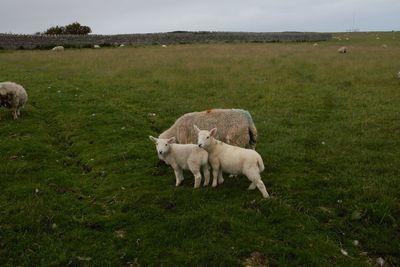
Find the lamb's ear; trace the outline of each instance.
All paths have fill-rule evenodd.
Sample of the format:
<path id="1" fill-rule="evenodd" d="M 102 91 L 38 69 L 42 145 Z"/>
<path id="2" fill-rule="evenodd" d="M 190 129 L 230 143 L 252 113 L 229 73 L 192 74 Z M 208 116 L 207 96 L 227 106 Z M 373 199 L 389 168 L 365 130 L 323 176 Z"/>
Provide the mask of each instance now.
<path id="1" fill-rule="evenodd" d="M 176 138 L 174 137 L 172 137 L 168 139 L 168 143 L 171 143 L 169 144 L 174 143 L 176 142 Z"/>
<path id="2" fill-rule="evenodd" d="M 149 136 L 149 139 L 155 143 L 157 142 L 157 138 L 153 137 L 154 136 Z"/>
<path id="3" fill-rule="evenodd" d="M 198 133 L 199 133 L 200 129 L 195 125 L 194 126 L 195 132 Z"/>
<path id="4" fill-rule="evenodd" d="M 217 128 L 212 128 L 214 129 L 210 130 L 210 136 L 211 136 L 215 137 L 217 130 Z"/>

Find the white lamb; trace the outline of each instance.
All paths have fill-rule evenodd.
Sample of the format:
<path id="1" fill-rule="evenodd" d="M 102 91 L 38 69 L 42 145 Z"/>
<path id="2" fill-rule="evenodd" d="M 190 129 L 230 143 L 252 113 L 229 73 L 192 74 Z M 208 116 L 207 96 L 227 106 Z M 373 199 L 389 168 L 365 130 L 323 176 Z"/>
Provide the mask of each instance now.
<path id="1" fill-rule="evenodd" d="M 57 46 L 51 49 L 54 51 L 64 51 L 64 47 L 62 46 Z"/>
<path id="2" fill-rule="evenodd" d="M 205 177 L 204 186 L 208 186 L 210 179 L 210 175 L 208 161 L 208 153 L 194 144 L 175 144 L 175 137 L 167 139 L 161 139 L 149 136 L 150 140 L 154 142 L 156 146 L 157 153 L 160 159 L 164 161 L 166 164 L 171 166 L 174 170 L 176 178 L 176 186 L 179 186 L 184 179 L 183 174 L 183 170 L 190 170 L 194 176 L 195 180 L 194 184 L 194 188 L 198 188 L 200 186 L 202 177 L 201 174 L 200 169 L 202 169 L 204 177 Z"/>
<path id="3" fill-rule="evenodd" d="M 9 109 L 11 109 L 13 116 L 14 119 L 18 119 L 18 116 L 20 116 L 20 110 L 26 103 L 28 99 L 28 96 L 25 89 L 20 85 L 13 82 L 0 82 L 0 107 L 3 106 Z"/>
<path id="4" fill-rule="evenodd" d="M 201 130 L 195 125 L 193 126 L 198 135 L 198 146 L 202 148 L 208 152 L 209 162 L 213 170 L 213 181 L 212 185 L 213 187 L 217 186 L 217 179 L 219 183 L 223 183 L 224 180 L 222 174 L 224 172 L 232 174 L 244 174 L 251 182 L 251 183 L 248 189 L 253 190 L 257 187 L 265 198 L 270 197 L 263 182 L 261 179 L 260 173 L 264 170 L 264 165 L 261 157 L 255 150 L 242 148 L 240 147 L 229 145 L 215 139 L 217 128 L 213 128 L 211 131 Z"/>

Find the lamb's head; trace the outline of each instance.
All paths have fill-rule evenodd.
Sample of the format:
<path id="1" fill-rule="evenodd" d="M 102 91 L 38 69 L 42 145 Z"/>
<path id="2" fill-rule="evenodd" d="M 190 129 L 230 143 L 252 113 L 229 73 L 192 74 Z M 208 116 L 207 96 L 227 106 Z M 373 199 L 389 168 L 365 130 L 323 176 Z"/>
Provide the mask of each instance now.
<path id="1" fill-rule="evenodd" d="M 155 143 L 158 156 L 161 157 L 167 154 L 170 150 L 171 144 L 174 143 L 175 143 L 175 137 L 170 138 L 168 139 L 164 139 L 156 138 L 152 136 L 149 136 L 150 140 L 154 142 Z"/>
<path id="2" fill-rule="evenodd" d="M 198 138 L 198 146 L 205 149 L 214 141 L 217 130 L 217 128 L 213 128 L 213 129 L 209 131 L 207 130 L 201 130 L 195 125 L 194 124 L 194 128 L 197 134 Z"/>

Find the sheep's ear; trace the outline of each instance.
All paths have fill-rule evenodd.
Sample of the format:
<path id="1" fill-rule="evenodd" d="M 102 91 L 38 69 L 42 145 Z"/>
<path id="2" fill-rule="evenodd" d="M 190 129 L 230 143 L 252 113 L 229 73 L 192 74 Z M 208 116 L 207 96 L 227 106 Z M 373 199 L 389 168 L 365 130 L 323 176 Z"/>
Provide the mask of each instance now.
<path id="1" fill-rule="evenodd" d="M 155 143 L 157 142 L 157 138 L 153 137 L 154 136 L 149 136 L 149 139 Z"/>
<path id="2" fill-rule="evenodd" d="M 174 137 L 172 137 L 168 139 L 168 143 L 171 143 L 169 144 L 174 143 L 176 142 L 176 138 Z"/>
<path id="3" fill-rule="evenodd" d="M 217 128 L 212 128 L 214 129 L 210 130 L 210 136 L 214 136 L 213 137 L 216 135 L 217 129 Z"/>
<path id="4" fill-rule="evenodd" d="M 198 133 L 199 133 L 200 129 L 195 125 L 194 126 L 195 132 Z"/>

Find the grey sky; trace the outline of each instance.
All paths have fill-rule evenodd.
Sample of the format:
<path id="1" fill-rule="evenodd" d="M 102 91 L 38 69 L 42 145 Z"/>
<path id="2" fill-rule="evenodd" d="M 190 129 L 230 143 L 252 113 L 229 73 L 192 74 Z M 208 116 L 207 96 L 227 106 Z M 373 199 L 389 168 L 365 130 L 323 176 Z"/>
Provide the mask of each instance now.
<path id="1" fill-rule="evenodd" d="M 128 33 L 161 32 L 178 30 L 235 31 L 344 31 L 353 27 L 353 13 L 355 18 L 355 27 L 364 31 L 385 30 L 400 30 L 400 0 L 263 0 L 168 0 L 122 0 L 118 1 L 100 0 L 0 0 L 0 32 L 31 33 L 44 30 L 51 26 L 68 24 L 77 21 L 92 28 L 93 33 L 107 34 Z"/>

